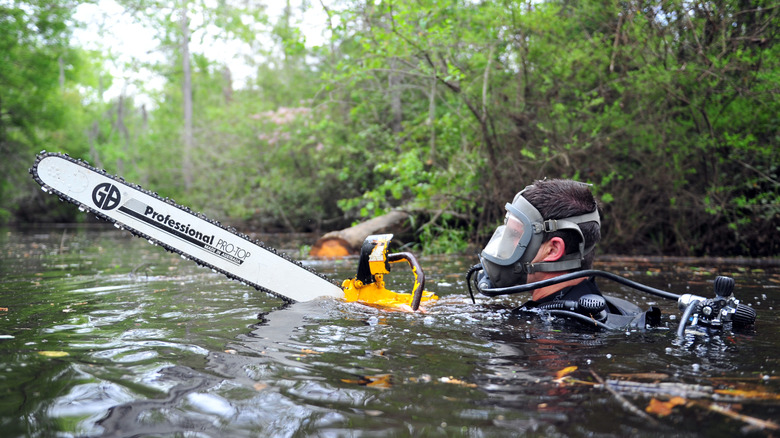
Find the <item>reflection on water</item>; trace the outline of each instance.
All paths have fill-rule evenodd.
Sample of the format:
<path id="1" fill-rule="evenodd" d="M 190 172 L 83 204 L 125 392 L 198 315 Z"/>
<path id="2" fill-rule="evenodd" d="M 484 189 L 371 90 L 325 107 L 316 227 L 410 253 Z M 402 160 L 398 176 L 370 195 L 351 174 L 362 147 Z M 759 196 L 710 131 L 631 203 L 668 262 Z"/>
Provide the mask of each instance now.
<path id="1" fill-rule="evenodd" d="M 6 436 L 518 436 L 656 436 L 660 434 L 686 436 L 772 435 L 771 424 L 758 425 L 746 419 L 771 420 L 778 417 L 778 349 L 780 326 L 774 312 L 780 293 L 780 273 L 776 267 L 658 265 L 616 260 L 599 266 L 658 288 L 711 297 L 713 277 L 720 274 L 736 277 L 738 297 L 758 310 L 758 326 L 756 332 L 696 340 L 687 344 L 676 341 L 677 305 L 601 280 L 602 289 L 643 306 L 657 305 L 664 311 L 665 327 L 651 331 L 603 332 L 554 320 L 529 320 L 508 311 L 525 297 L 494 299 L 479 297 L 473 305 L 462 278 L 473 260 L 467 257 L 420 257 L 430 288 L 443 298 L 418 315 L 327 299 L 293 305 L 232 282 L 119 231 L 90 228 L 4 230 L 0 236 L 0 367 L 0 423 Z M 338 281 L 354 275 L 356 259 L 333 262 L 305 262 Z M 387 279 L 393 289 L 408 291 L 411 274 L 397 267 Z M 672 390 L 686 400 L 663 416 L 653 411 L 654 402 L 669 403 Z M 709 405 L 717 400 L 742 417 L 718 413 Z M 294 242 L 264 240 L 297 256 Z M 615 384 L 610 390 L 596 385 L 598 378 Z"/>

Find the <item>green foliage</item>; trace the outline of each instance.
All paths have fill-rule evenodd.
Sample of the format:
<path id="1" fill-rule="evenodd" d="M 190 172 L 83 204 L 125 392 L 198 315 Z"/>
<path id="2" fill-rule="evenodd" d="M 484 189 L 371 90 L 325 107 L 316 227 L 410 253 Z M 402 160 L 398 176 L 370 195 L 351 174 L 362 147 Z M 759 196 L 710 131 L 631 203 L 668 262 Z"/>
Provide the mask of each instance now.
<path id="1" fill-rule="evenodd" d="M 448 254 L 465 253 L 469 247 L 470 230 L 456 227 L 448 225 L 448 220 L 444 219 L 441 225 L 432 225 L 423 227 L 419 236 L 422 253 L 427 255 L 434 254 Z"/>
<path id="2" fill-rule="evenodd" d="M 85 55 L 69 46 L 69 22 L 72 11 L 70 2 L 61 1 L 38 1 L 34 0 L 0 4 L 0 157 L 0 172 L 4 176 L 0 181 L 0 222 L 5 222 L 14 211 L 17 215 L 20 209 L 40 210 L 40 204 L 35 201 L 33 194 L 39 193 L 27 172 L 36 151 L 46 148 L 61 148 L 66 151 L 75 150 L 69 141 L 77 126 L 70 125 L 81 117 L 82 108 L 76 92 L 78 76 L 84 67 L 81 57 Z M 38 211 L 33 211 L 39 221 L 61 213 L 55 208 L 56 214 Z"/>
<path id="3" fill-rule="evenodd" d="M 214 216 L 244 221 L 261 230 L 331 230 L 398 208 L 413 213 L 413 230 L 426 253 L 464 250 L 467 243 L 482 245 L 503 215 L 502 205 L 535 178 L 566 177 L 591 182 L 604 210 L 604 252 L 761 256 L 779 254 L 780 211 L 778 126 L 780 69 L 776 41 L 780 9 L 767 1 L 683 2 L 585 2 L 512 0 L 474 2 L 421 0 L 373 1 L 343 0 L 325 3 L 331 39 L 321 47 L 310 47 L 291 1 L 275 20 L 250 2 L 222 2 L 218 9 L 205 2 L 126 2 L 154 31 L 167 58 L 160 64 L 142 66 L 163 76 L 165 87 L 151 94 L 152 106 L 140 107 L 133 95 L 106 101 L 98 90 L 109 81 L 99 55 L 68 47 L 69 12 L 62 3 L 23 2 L 24 7 L 4 6 L 0 21 L 0 80 L 0 135 L 4 157 L 0 209 L 22 217 L 17 207 L 34 192 L 27 177 L 14 170 L 27 168 L 35 148 L 63 149 Z M 253 45 L 257 70 L 245 88 L 233 89 L 228 69 L 201 54 L 192 54 L 193 137 L 191 169 L 185 169 L 181 24 L 178 19 L 182 11 L 203 16 L 201 28 L 192 23 L 190 33 L 204 39 L 207 26 L 221 29 L 220 37 Z M 64 65 L 65 79 L 61 84 L 58 65 Z"/>

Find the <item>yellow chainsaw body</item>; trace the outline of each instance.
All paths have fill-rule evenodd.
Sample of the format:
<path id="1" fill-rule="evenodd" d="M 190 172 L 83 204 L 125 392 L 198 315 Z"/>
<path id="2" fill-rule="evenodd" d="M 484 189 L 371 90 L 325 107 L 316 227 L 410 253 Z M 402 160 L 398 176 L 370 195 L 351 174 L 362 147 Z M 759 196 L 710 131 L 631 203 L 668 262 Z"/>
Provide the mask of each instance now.
<path id="1" fill-rule="evenodd" d="M 412 254 L 404 253 L 387 254 L 388 246 L 393 234 L 371 235 L 364 241 L 358 268 L 358 275 L 354 278 L 345 280 L 342 284 L 346 301 L 351 302 L 356 301 L 377 306 L 402 309 L 407 307 L 417 311 L 421 303 L 434 301 L 439 298 L 433 293 L 424 291 L 424 275 L 421 268 Z M 388 290 L 385 285 L 384 276 L 390 272 L 390 264 L 406 260 L 410 264 L 414 278 L 413 293 L 401 293 Z"/>

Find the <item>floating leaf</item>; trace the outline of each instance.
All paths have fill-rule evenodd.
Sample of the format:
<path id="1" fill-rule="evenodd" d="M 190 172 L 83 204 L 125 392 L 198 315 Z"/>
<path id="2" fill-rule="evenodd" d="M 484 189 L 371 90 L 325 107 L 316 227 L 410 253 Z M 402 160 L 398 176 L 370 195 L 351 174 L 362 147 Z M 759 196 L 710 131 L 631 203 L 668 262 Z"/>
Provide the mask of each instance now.
<path id="1" fill-rule="evenodd" d="M 661 417 L 666 416 L 672 413 L 672 409 L 676 406 L 685 404 L 686 400 L 681 397 L 674 397 L 667 401 L 661 401 L 655 398 L 651 399 L 651 400 L 645 411 L 652 414 L 655 414 Z"/>
<path id="2" fill-rule="evenodd" d="M 579 368 L 576 366 L 570 366 L 556 372 L 556 380 L 559 380 L 577 370 Z"/>
<path id="3" fill-rule="evenodd" d="M 321 353 L 310 349 L 302 348 L 300 351 L 302 352 L 298 354 L 293 354 L 292 356 L 299 358 L 304 358 L 308 356 L 308 355 L 317 354 L 321 354 Z"/>
<path id="4" fill-rule="evenodd" d="M 449 377 L 443 377 L 439 379 L 441 383 L 442 382 L 445 383 L 454 384 L 466 387 L 477 387 L 477 385 L 473 383 L 469 383 L 452 377 L 451 376 Z"/>
<path id="5" fill-rule="evenodd" d="M 579 368 L 576 366 L 570 366 L 556 372 L 556 378 L 552 381 L 559 384 L 564 384 L 564 380 L 568 381 L 572 378 L 566 377 L 570 374 L 577 370 Z"/>
<path id="6" fill-rule="evenodd" d="M 360 376 L 357 380 L 353 379 L 341 379 L 342 382 L 346 383 L 372 387 L 383 389 L 387 389 L 392 387 L 392 374 L 384 374 L 383 375 L 369 376 Z"/>
<path id="7" fill-rule="evenodd" d="M 55 358 L 68 356 L 70 354 L 64 351 L 39 351 L 38 353 L 43 356 Z"/>
<path id="8" fill-rule="evenodd" d="M 368 386 L 373 387 L 383 388 L 384 389 L 392 387 L 392 374 L 384 374 L 386 375 L 372 376 L 368 376 L 369 379 L 372 381 L 366 385 Z"/>
<path id="9" fill-rule="evenodd" d="M 366 380 L 362 379 L 354 380 L 356 379 L 340 379 L 342 382 L 350 384 L 355 384 L 362 385 L 366 383 Z"/>

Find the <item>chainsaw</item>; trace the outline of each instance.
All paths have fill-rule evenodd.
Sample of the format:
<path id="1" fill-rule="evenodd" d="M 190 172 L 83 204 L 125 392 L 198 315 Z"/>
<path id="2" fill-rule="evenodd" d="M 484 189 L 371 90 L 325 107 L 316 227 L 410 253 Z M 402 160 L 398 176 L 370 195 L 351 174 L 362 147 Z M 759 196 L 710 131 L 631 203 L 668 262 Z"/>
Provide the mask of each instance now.
<path id="1" fill-rule="evenodd" d="M 308 301 L 322 297 L 329 297 L 383 307 L 418 310 L 421 303 L 434 301 L 439 297 L 424 290 L 425 276 L 415 257 L 410 252 L 387 253 L 393 234 L 369 235 L 362 244 L 356 277 L 345 280 L 339 285 L 321 274 L 265 244 L 175 202 L 88 164 L 65 154 L 42 151 L 29 171 L 45 193 L 57 195 L 61 200 L 75 204 L 82 211 L 91 213 L 134 235 L 232 279 L 290 302 Z M 407 261 L 414 276 L 412 293 L 398 293 L 386 289 L 384 276 L 390 272 L 390 264 Z"/>

